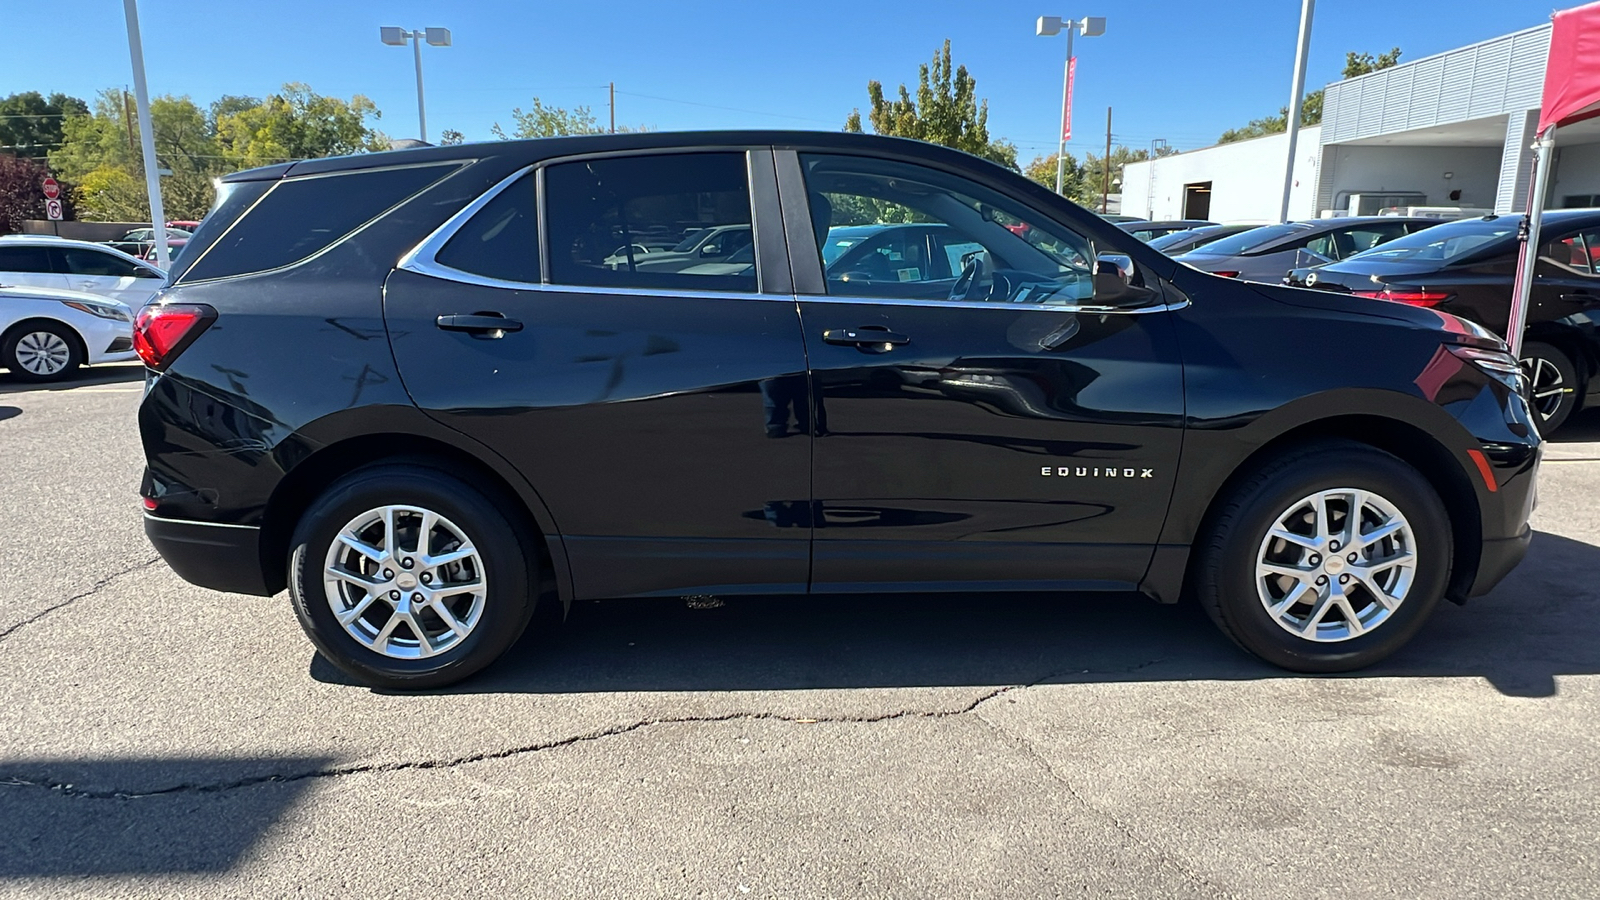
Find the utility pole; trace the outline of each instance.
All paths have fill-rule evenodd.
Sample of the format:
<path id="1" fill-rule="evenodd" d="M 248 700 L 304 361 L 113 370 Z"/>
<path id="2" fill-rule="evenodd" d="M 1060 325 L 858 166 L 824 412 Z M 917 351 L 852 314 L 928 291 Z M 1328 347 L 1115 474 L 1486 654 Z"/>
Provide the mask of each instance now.
<path id="1" fill-rule="evenodd" d="M 135 150 L 135 140 L 133 122 L 133 115 L 130 106 L 130 98 L 126 86 L 122 93 L 124 117 L 127 131 L 128 146 L 131 153 Z"/>
<path id="2" fill-rule="evenodd" d="M 609 98 L 610 124 L 609 133 L 613 134 L 616 132 L 615 117 L 615 87 L 614 82 L 609 82 Z"/>
<path id="3" fill-rule="evenodd" d="M 1305 77 L 1315 0 L 1303 0 L 1298 44 L 1293 79 L 1292 93 L 1287 120 L 1287 151 L 1286 168 L 1280 213 L 1280 222 L 1287 222 L 1289 217 L 1290 196 L 1294 178 L 1293 171 L 1301 118 Z"/>
<path id="4" fill-rule="evenodd" d="M 1112 138 L 1112 108 L 1108 106 L 1107 117 L 1105 153 L 1103 160 L 1103 187 L 1101 213 L 1105 214 L 1108 210 L 1109 191 L 1111 179 L 1111 165 L 1110 161 Z"/>
<path id="5" fill-rule="evenodd" d="M 165 271 L 170 265 L 164 214 L 154 142 L 154 124 L 150 113 L 144 61 L 136 4 L 136 0 L 124 0 L 125 17 L 136 96 L 136 107 L 140 117 L 140 136 L 158 268 Z"/>

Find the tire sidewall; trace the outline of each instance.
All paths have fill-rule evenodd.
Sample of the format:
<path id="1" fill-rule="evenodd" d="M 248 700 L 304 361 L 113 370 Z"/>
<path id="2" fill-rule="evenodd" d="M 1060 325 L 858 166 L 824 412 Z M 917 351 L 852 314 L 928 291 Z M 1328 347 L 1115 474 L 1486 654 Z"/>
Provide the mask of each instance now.
<path id="1" fill-rule="evenodd" d="M 439 686 L 463 679 L 494 662 L 520 635 L 531 616 L 534 556 L 525 549 L 510 519 L 479 491 L 438 471 L 415 466 L 384 466 L 357 472 L 336 484 L 304 514 L 290 543 L 289 584 L 295 611 L 305 632 L 322 655 L 346 673 L 376 687 L 413 688 Z M 488 582 L 484 610 L 473 632 L 445 652 L 426 659 L 396 659 L 379 654 L 355 640 L 335 618 L 321 577 L 328 548 L 344 525 L 363 512 L 386 505 L 412 505 L 438 512 L 463 531 L 478 551 Z"/>
<path id="2" fill-rule="evenodd" d="M 1388 656 L 1418 633 L 1445 592 L 1451 569 L 1453 541 L 1448 515 L 1433 488 L 1416 471 L 1398 459 L 1380 451 L 1367 450 L 1353 453 L 1333 452 L 1301 458 L 1278 469 L 1242 507 L 1222 545 L 1220 572 L 1216 573 L 1217 603 L 1237 640 L 1252 652 L 1279 666 L 1303 672 L 1336 672 L 1362 668 Z M 1296 502 L 1319 491 L 1347 487 L 1371 491 L 1394 505 L 1409 522 L 1416 544 L 1417 565 L 1409 593 L 1394 613 L 1370 633 L 1341 642 L 1316 642 L 1298 638 L 1276 624 L 1259 599 L 1254 578 L 1258 552 L 1269 528 Z"/>
<path id="3" fill-rule="evenodd" d="M 58 381 L 70 377 L 83 363 L 83 354 L 79 346 L 80 338 L 70 326 L 51 321 L 37 321 L 17 327 L 6 335 L 0 346 L 0 364 L 7 368 L 15 378 L 21 381 L 40 383 Z M 36 374 L 21 366 L 16 355 L 18 346 L 23 337 L 37 333 L 51 333 L 62 339 L 67 345 L 69 354 L 67 363 L 59 372 L 49 375 Z"/>

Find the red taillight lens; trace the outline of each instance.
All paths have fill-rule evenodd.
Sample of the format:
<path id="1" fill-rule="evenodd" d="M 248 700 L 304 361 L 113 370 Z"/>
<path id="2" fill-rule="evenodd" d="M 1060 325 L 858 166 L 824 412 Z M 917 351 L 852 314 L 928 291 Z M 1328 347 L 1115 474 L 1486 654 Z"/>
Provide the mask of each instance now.
<path id="1" fill-rule="evenodd" d="M 1222 277 L 1233 278 L 1239 276 L 1239 271 L 1221 270 L 1223 271 L 1213 271 L 1212 274 Z"/>
<path id="2" fill-rule="evenodd" d="M 1447 299 L 1452 295 L 1443 292 L 1415 291 L 1385 289 L 1378 291 L 1352 291 L 1353 295 L 1359 297 L 1397 302 L 1420 307 L 1433 307 Z"/>
<path id="3" fill-rule="evenodd" d="M 197 304 L 156 304 L 142 307 L 135 318 L 133 340 L 134 350 L 148 367 L 157 371 L 162 370 L 215 320 L 216 312 L 211 307 Z"/>

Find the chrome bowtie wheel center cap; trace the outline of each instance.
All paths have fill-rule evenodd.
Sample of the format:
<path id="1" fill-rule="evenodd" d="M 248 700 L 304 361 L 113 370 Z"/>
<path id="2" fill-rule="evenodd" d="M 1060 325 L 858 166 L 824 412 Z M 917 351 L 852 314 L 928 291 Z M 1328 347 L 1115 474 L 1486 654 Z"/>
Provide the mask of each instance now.
<path id="1" fill-rule="evenodd" d="M 1331 556 L 1324 562 L 1324 569 L 1327 574 L 1332 575 L 1336 575 L 1342 572 L 1346 567 L 1346 563 L 1340 556 Z"/>
<path id="2" fill-rule="evenodd" d="M 403 590 L 411 590 L 417 586 L 417 577 L 408 572 L 398 575 L 395 582 L 398 587 Z"/>

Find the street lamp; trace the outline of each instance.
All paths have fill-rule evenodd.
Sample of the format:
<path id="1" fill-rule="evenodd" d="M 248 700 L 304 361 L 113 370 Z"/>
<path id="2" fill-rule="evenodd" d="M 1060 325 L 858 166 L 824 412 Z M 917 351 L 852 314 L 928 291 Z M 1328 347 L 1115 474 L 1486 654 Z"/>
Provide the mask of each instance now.
<path id="1" fill-rule="evenodd" d="M 1070 137 L 1071 100 L 1075 65 L 1072 51 L 1074 35 L 1080 32 L 1086 37 L 1104 35 L 1106 23 L 1105 17 L 1086 17 L 1080 20 L 1064 20 L 1060 17 L 1042 16 L 1037 19 L 1036 32 L 1037 36 L 1053 36 L 1065 29 L 1067 33 L 1067 59 L 1064 72 L 1061 131 L 1058 153 L 1056 192 L 1062 195 L 1064 187 L 1065 146 Z"/>
<path id="2" fill-rule="evenodd" d="M 432 27 L 421 30 L 407 30 L 397 27 L 385 27 L 380 28 L 381 43 L 394 46 L 404 46 L 407 40 L 411 41 L 414 49 L 417 85 L 417 97 L 419 117 L 419 138 L 425 142 L 427 138 L 424 99 L 422 64 L 420 49 L 421 44 L 424 40 L 431 46 L 445 47 L 451 45 L 451 33 L 449 29 Z"/>

